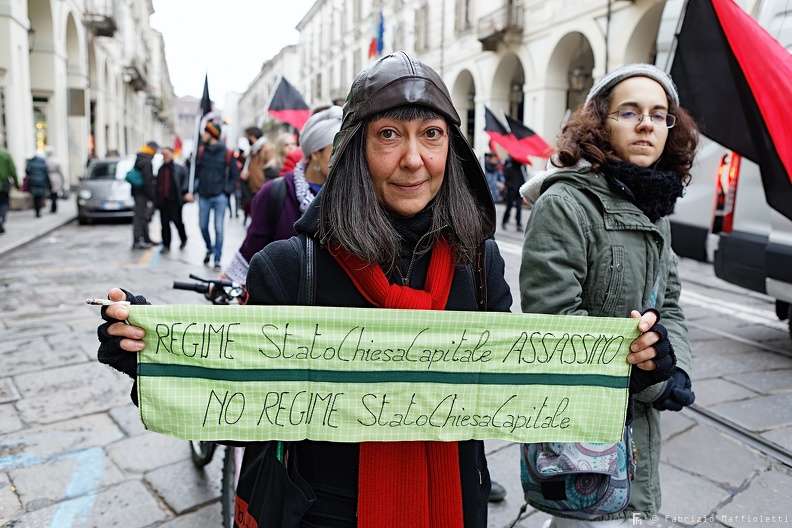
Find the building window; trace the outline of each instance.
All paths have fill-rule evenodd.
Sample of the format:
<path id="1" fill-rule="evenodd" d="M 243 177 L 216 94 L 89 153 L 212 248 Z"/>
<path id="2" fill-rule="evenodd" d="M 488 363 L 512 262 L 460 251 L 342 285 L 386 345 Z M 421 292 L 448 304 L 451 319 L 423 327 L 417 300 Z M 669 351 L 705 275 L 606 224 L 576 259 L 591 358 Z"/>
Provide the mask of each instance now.
<path id="1" fill-rule="evenodd" d="M 394 28 L 392 33 L 393 35 L 393 50 L 405 50 L 404 28 L 403 24 L 399 22 Z"/>
<path id="2" fill-rule="evenodd" d="M 456 0 L 455 17 L 455 31 L 460 32 L 466 31 L 472 27 L 471 20 L 471 12 L 470 0 Z"/>
<path id="3" fill-rule="evenodd" d="M 429 39 L 428 41 L 429 33 L 428 29 L 429 23 L 429 13 L 428 4 L 424 4 L 415 11 L 415 51 L 423 51 L 429 47 Z"/>
<path id="4" fill-rule="evenodd" d="M 362 14 L 361 0 L 352 0 L 352 4 L 353 22 L 356 25 L 361 22 Z"/>
<path id="5" fill-rule="evenodd" d="M 317 73 L 315 79 L 315 96 L 318 101 L 322 98 L 322 75 L 321 73 Z"/>

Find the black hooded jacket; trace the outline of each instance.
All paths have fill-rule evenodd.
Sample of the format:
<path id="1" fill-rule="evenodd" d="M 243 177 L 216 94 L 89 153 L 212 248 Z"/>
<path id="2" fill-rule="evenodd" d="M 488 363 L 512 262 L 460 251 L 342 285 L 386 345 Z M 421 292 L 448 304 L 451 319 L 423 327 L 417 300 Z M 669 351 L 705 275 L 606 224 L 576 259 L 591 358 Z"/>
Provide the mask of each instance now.
<path id="1" fill-rule="evenodd" d="M 357 77 L 345 105 L 344 122 L 335 143 L 334 157 L 342 155 L 351 135 L 358 130 L 366 118 L 380 111 L 407 104 L 423 104 L 444 115 L 454 124 L 449 130 L 460 154 L 469 185 L 481 213 L 487 237 L 494 226 L 495 212 L 486 180 L 474 153 L 458 128 L 459 120 L 444 85 L 436 73 L 405 53 L 397 52 L 378 61 Z M 296 451 L 300 474 L 312 488 L 317 498 L 303 520 L 311 526 L 356 526 L 359 443 L 297 442 Z M 279 305 L 300 305 L 300 254 L 289 240 L 273 242 L 254 256 L 250 263 L 247 282 L 250 304 Z M 316 199 L 295 226 L 301 237 L 312 237 L 315 242 L 315 265 L 316 273 L 315 306 L 374 308 L 360 293 L 352 281 L 318 239 L 321 199 Z M 483 442 L 479 441 L 458 442 L 465 527 L 486 527 L 487 507 L 490 484 Z M 510 289 L 504 278 L 504 264 L 494 240 L 484 241 L 487 300 L 484 310 L 508 312 L 512 303 Z M 455 271 L 446 309 L 462 311 L 479 310 L 473 266 L 458 267 Z M 431 253 L 422 250 L 420 239 L 402 244 L 402 259 L 409 259 L 419 253 L 406 278 L 410 287 L 423 290 Z M 401 279 L 394 270 L 388 278 L 392 284 Z M 260 445 L 246 449 L 264 449 Z"/>

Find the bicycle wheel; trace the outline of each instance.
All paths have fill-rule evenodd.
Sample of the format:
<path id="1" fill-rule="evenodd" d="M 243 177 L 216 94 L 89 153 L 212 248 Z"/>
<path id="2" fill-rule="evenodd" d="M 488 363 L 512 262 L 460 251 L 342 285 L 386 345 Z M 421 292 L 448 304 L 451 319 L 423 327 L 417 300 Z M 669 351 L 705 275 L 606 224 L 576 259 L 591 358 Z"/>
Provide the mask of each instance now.
<path id="1" fill-rule="evenodd" d="M 191 453 L 191 457 L 195 466 L 198 468 L 202 468 L 211 462 L 216 446 L 215 442 L 201 441 L 196 441 L 190 440 Z"/>
<path id="2" fill-rule="evenodd" d="M 236 486 L 238 479 L 238 467 L 241 462 L 241 448 L 237 448 L 226 446 L 225 451 L 223 467 L 221 491 L 221 502 L 222 508 L 223 528 L 233 528 L 234 524 L 236 493 Z"/>

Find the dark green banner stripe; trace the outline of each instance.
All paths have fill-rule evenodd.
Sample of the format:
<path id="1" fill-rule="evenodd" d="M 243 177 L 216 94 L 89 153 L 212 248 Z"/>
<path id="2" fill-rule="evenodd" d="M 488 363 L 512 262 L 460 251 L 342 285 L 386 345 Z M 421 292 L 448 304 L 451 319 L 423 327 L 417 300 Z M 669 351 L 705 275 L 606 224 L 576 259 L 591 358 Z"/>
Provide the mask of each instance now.
<path id="1" fill-rule="evenodd" d="M 542 385 L 593 386 L 620 389 L 628 388 L 629 377 L 589 374 L 542 374 L 520 373 L 462 373 L 401 371 L 353 372 L 303 369 L 219 369 L 194 366 L 139 363 L 138 368 L 138 376 L 197 378 L 243 382 L 256 381 L 270 382 L 287 381 L 309 381 L 343 383 L 379 383 L 388 382 L 423 383 L 501 385 Z"/>

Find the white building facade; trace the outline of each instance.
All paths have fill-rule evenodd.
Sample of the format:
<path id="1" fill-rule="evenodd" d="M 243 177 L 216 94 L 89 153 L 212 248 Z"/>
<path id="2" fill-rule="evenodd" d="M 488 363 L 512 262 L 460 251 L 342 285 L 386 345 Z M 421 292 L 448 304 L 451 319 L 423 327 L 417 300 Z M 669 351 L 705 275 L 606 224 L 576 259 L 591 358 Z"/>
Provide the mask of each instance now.
<path id="1" fill-rule="evenodd" d="M 479 154 L 488 149 L 489 138 L 484 129 L 484 107 L 488 107 L 498 116 L 506 114 L 524 123 L 553 145 L 568 110 L 580 104 L 596 79 L 626 63 L 664 61 L 668 50 L 657 49 L 658 30 L 664 17 L 664 10 L 679 13 L 684 0 L 317 0 L 296 28 L 301 32 L 298 48 L 300 70 L 298 78 L 292 81 L 312 107 L 343 101 L 355 75 L 374 59 L 369 57 L 369 46 L 381 11 L 384 22 L 383 54 L 402 49 L 412 53 L 435 69 L 445 80 L 461 118 L 463 130 Z M 762 2 L 737 0 L 750 13 Z"/>
<path id="2" fill-rule="evenodd" d="M 54 147 L 68 173 L 68 180 L 73 184 L 84 171 L 87 158 L 93 153 L 99 157 L 110 151 L 133 153 L 150 139 L 169 143 L 173 138 L 173 92 L 164 55 L 164 47 L 161 34 L 150 27 L 149 18 L 153 11 L 151 0 L 0 0 L 0 129 L 6 137 L 6 145 L 18 167 L 23 167 L 25 159 L 46 146 Z"/>

